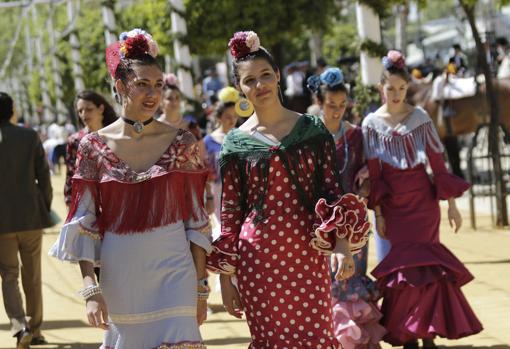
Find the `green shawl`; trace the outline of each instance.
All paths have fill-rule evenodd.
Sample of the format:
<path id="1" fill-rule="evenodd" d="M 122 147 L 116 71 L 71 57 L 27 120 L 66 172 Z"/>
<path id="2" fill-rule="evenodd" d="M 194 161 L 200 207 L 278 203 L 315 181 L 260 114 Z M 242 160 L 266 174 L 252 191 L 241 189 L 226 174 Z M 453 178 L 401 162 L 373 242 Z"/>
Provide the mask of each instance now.
<path id="1" fill-rule="evenodd" d="M 314 213 L 315 205 L 319 198 L 324 197 L 328 201 L 336 198 L 325 188 L 324 171 L 322 164 L 326 163 L 327 153 L 323 149 L 331 149 L 331 159 L 337 159 L 334 153 L 335 147 L 333 138 L 319 118 L 311 115 L 305 114 L 299 118 L 291 132 L 282 139 L 279 146 L 271 146 L 238 129 L 231 130 L 226 137 L 221 150 L 219 163 L 222 177 L 223 178 L 227 168 L 233 164 L 238 164 L 240 169 L 239 177 L 242 188 L 241 199 L 239 203 L 244 212 L 251 208 L 257 210 L 256 222 L 262 220 L 266 217 L 263 208 L 269 185 L 269 163 L 272 156 L 279 155 L 282 162 L 298 192 L 302 204 L 307 208 L 310 213 Z M 252 169 L 255 169 L 256 175 L 260 180 L 262 190 L 256 202 L 247 203 L 248 180 Z M 312 174 L 312 188 L 306 191 L 300 182 L 300 178 L 306 179 L 308 173 Z M 301 160 L 311 152 L 316 153 L 313 164 Z M 331 164 L 334 168 L 334 173 L 338 174 L 336 166 L 336 161 L 332 160 Z M 334 178 L 332 183 L 338 182 L 339 178 Z"/>

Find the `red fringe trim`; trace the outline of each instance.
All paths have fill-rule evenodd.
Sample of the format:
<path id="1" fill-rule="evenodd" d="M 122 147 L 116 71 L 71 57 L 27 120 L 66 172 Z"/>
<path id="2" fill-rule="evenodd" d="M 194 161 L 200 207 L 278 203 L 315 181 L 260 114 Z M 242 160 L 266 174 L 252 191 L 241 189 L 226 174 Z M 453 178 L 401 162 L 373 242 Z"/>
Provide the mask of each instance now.
<path id="1" fill-rule="evenodd" d="M 205 183 L 208 175 L 206 171 L 191 172 L 187 171 L 173 171 L 144 181 L 129 183 L 114 181 L 103 182 L 99 183 L 78 178 L 73 179 L 73 196 L 67 221 L 71 220 L 74 215 L 85 192 L 89 190 L 95 203 L 97 222 L 101 236 L 106 230 L 119 234 L 141 233 L 151 229 L 174 223 L 180 220 L 185 221 L 191 219 L 198 220 L 207 218 L 204 208 L 204 195 Z"/>

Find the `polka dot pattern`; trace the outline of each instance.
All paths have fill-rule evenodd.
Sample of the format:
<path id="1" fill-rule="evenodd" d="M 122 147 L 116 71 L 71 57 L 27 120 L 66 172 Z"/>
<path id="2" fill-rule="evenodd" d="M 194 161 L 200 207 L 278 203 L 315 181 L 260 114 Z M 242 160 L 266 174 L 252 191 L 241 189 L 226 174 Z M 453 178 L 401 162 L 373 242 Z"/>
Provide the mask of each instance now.
<path id="1" fill-rule="evenodd" d="M 250 348 L 339 348 L 339 344 L 334 335 L 332 316 L 331 284 L 328 258 L 311 246 L 313 227 L 320 219 L 304 208 L 290 174 L 283 165 L 280 154 L 270 158 L 268 181 L 269 186 L 263 207 L 265 219 L 256 221 L 256 211 L 249 205 L 255 202 L 255 195 L 260 193 L 260 178 L 255 178 L 256 171 L 250 172 L 246 189 L 248 208 L 247 212 L 241 212 L 239 204 L 243 187 L 233 178 L 240 178 L 238 165 L 228 164 L 223 177 L 222 235 L 214 243 L 214 251 L 208 258 L 208 268 L 217 271 L 236 274 L 240 293 L 251 334 L 252 342 Z M 309 152 L 302 151 L 300 161 L 315 163 L 315 156 Z M 303 187 L 312 187 L 312 177 L 301 178 Z M 339 198 L 340 194 L 338 187 L 331 184 L 328 190 Z M 331 162 L 322 165 L 327 167 L 326 173 L 332 173 Z M 330 156 L 331 161 L 335 158 Z"/>

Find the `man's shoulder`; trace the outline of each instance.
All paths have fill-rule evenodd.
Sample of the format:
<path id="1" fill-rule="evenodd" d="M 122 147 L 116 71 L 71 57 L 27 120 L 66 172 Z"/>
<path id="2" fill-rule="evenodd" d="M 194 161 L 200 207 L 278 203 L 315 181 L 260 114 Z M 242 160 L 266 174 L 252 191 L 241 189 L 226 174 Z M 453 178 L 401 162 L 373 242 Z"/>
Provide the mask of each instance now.
<path id="1" fill-rule="evenodd" d="M 15 135 L 15 140 L 20 141 L 32 140 L 37 139 L 38 135 L 36 131 L 30 128 L 28 128 L 16 125 L 10 125 L 10 126 L 2 128 L 2 133 L 6 134 L 4 135 L 10 134 Z"/>

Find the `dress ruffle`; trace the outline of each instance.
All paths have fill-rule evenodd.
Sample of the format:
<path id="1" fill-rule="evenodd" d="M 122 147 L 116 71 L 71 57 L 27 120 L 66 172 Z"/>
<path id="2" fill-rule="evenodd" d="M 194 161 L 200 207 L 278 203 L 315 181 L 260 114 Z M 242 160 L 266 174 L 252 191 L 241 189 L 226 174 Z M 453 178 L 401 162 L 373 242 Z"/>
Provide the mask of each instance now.
<path id="1" fill-rule="evenodd" d="M 400 242 L 397 248 L 393 247 L 383 261 L 372 271 L 372 275 L 377 278 L 377 283 L 380 288 L 400 288 L 409 286 L 414 287 L 421 287 L 446 279 L 454 283 L 456 287 L 460 287 L 469 282 L 474 278 L 471 274 L 465 267 L 445 246 L 439 243 L 426 243 Z"/>
<path id="2" fill-rule="evenodd" d="M 311 242 L 312 247 L 324 253 L 328 254 L 332 252 L 335 247 L 336 238 L 345 239 L 349 241 L 352 252 L 357 252 L 367 243 L 370 226 L 367 214 L 367 209 L 363 199 L 351 193 L 344 195 L 337 201 L 329 205 L 324 198 L 319 199 L 315 207 L 315 211 L 319 219 L 319 225 L 315 228 Z"/>
<path id="3" fill-rule="evenodd" d="M 365 275 L 355 275 L 348 279 L 347 280 L 339 281 L 334 280 L 334 274 L 332 274 L 333 283 L 332 286 L 332 296 L 341 301 L 355 302 L 361 300 L 368 302 L 372 301 L 373 302 L 377 301 L 380 297 L 380 293 L 374 281 Z"/>
<path id="4" fill-rule="evenodd" d="M 233 233 L 228 235 L 223 235 L 213 242 L 212 251 L 207 258 L 207 268 L 213 272 L 227 274 L 234 274 L 236 270 L 239 257 L 240 259 L 237 248 L 237 238 Z"/>
<path id="5" fill-rule="evenodd" d="M 400 345 L 418 339 L 432 339 L 436 336 L 451 339 L 456 339 L 479 333 L 483 328 L 460 289 L 455 285 L 444 279 L 421 287 L 409 287 L 401 289 L 388 289 L 384 294 L 384 300 L 381 311 L 387 315 L 382 320 L 382 325 L 389 331 L 384 340 L 393 345 Z M 390 314 L 399 314 L 394 317 Z"/>
<path id="6" fill-rule="evenodd" d="M 380 349 L 379 342 L 387 331 L 379 324 L 382 315 L 375 305 L 361 300 L 353 302 L 348 302 L 338 301 L 333 298 L 333 319 L 335 330 L 335 335 L 341 344 L 343 349 Z"/>
<path id="7" fill-rule="evenodd" d="M 460 261 L 445 247 L 439 243 L 419 243 L 403 242 L 398 244 L 398 248 L 393 247 L 388 255 L 376 268 L 372 273 L 377 279 L 379 288 L 383 293 L 383 300 L 382 311 L 385 315 L 381 323 L 389 332 L 383 339 L 393 345 L 400 345 L 419 338 L 432 338 L 437 335 L 449 339 L 456 339 L 477 333 L 482 330 L 482 326 L 459 288 L 474 278 Z"/>
<path id="8" fill-rule="evenodd" d="M 450 198 L 456 198 L 462 196 L 463 193 L 470 188 L 470 184 L 461 178 L 447 172 L 442 173 L 437 173 L 434 175 L 434 179 L 436 190 L 436 198 L 439 200 L 446 200 Z"/>
<path id="9" fill-rule="evenodd" d="M 90 214 L 72 220 L 63 226 L 58 239 L 49 251 L 49 255 L 64 261 L 74 262 L 85 261 L 91 262 L 96 266 L 100 265 L 101 236 L 98 232 L 89 228 L 94 225 L 95 220 L 95 216 Z"/>

